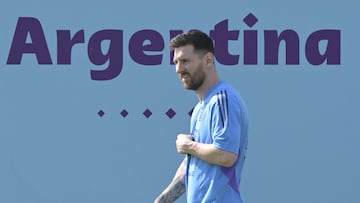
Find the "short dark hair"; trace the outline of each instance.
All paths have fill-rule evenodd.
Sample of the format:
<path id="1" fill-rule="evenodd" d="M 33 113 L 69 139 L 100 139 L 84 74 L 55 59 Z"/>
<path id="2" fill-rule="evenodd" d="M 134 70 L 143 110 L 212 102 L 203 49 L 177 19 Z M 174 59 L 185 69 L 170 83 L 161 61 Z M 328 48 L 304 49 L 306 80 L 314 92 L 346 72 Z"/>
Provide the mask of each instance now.
<path id="1" fill-rule="evenodd" d="M 195 51 L 208 52 L 215 54 L 214 48 L 213 41 L 208 35 L 203 32 L 199 30 L 190 30 L 190 31 L 183 33 L 182 33 L 171 39 L 170 44 L 170 49 L 173 50 L 176 48 L 187 45 L 193 45 Z"/>

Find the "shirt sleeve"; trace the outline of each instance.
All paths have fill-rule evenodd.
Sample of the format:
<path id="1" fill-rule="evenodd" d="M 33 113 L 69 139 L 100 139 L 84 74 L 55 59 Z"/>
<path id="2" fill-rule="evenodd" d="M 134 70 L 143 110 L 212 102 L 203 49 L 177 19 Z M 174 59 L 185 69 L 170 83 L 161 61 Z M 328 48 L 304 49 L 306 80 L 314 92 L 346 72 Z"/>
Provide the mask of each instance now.
<path id="1" fill-rule="evenodd" d="M 226 151 L 231 152 L 238 155 L 240 150 L 241 130 L 241 106 L 238 99 L 234 95 L 228 94 L 227 90 L 223 90 L 216 94 L 216 99 L 212 100 L 214 101 L 212 109 L 211 122 L 211 127 L 213 142 L 214 146 L 222 150 Z"/>

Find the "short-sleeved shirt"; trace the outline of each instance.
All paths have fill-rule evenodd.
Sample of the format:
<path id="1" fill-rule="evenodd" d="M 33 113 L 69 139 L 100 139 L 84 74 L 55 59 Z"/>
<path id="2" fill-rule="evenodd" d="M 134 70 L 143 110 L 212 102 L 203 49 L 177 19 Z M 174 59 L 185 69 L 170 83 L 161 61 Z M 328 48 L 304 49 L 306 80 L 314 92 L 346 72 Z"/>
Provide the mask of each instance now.
<path id="1" fill-rule="evenodd" d="M 188 162 L 186 172 L 186 180 L 187 202 L 192 203 L 244 203 L 239 188 L 241 174 L 246 154 L 248 139 L 248 116 L 247 109 L 243 100 L 235 89 L 231 87 L 226 81 L 220 81 L 208 91 L 203 100 L 198 103 L 194 108 L 191 118 L 190 131 L 195 141 L 202 143 L 212 144 L 219 149 L 233 153 L 238 155 L 238 159 L 234 165 L 230 167 L 225 167 L 217 165 L 211 164 L 196 157 L 192 156 L 188 156 Z"/>

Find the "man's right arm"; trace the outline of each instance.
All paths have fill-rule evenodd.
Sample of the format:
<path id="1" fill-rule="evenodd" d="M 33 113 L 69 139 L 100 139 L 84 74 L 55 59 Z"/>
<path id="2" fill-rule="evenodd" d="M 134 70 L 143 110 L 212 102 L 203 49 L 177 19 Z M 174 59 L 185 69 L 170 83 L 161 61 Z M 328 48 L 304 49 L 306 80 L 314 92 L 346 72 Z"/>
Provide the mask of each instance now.
<path id="1" fill-rule="evenodd" d="M 166 189 L 156 198 L 154 203 L 171 203 L 173 202 L 181 196 L 185 191 L 186 190 L 185 185 L 186 167 L 187 159 L 185 156 L 185 158 L 180 165 L 173 179 Z"/>

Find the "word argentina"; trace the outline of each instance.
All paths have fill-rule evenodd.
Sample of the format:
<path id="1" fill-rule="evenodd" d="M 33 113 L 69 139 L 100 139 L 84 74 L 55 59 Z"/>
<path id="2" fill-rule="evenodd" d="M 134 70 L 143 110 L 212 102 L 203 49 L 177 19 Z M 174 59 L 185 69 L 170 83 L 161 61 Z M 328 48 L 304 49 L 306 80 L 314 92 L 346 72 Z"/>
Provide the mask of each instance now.
<path id="1" fill-rule="evenodd" d="M 124 49 L 123 30 L 115 29 L 104 29 L 96 32 L 92 34 L 87 42 L 87 52 L 88 58 L 92 64 L 99 66 L 108 66 L 100 70 L 90 70 L 90 76 L 92 80 L 110 80 L 116 78 L 121 72 L 123 68 Z M 50 54 L 46 38 L 40 21 L 33 17 L 19 17 L 17 23 L 7 60 L 8 65 L 16 65 L 21 64 L 23 54 L 35 54 L 38 64 L 53 64 L 53 59 Z M 308 62 L 313 65 L 330 64 L 340 64 L 340 30 L 330 29 L 325 29 L 312 32 L 305 41 L 304 48 L 305 56 Z M 300 40 L 297 32 L 291 29 L 287 29 L 280 32 L 276 30 L 263 30 L 263 43 L 264 65 L 278 65 L 280 44 L 283 42 L 285 51 L 285 63 L 288 65 L 300 65 Z M 163 61 L 163 52 L 165 48 L 165 42 L 162 34 L 155 30 L 149 29 L 145 29 L 133 33 L 128 42 L 128 52 L 132 60 L 138 64 L 147 65 L 160 65 Z M 217 62 L 224 65 L 234 65 L 239 64 L 240 54 L 229 53 L 229 41 L 235 41 L 239 39 L 240 30 L 229 30 L 228 23 L 228 18 L 216 24 L 209 34 L 214 39 L 216 58 Z M 72 53 L 73 46 L 82 46 L 85 42 L 85 30 L 80 30 L 71 36 L 71 30 L 56 30 L 57 42 L 57 64 L 71 65 Z M 245 29 L 242 34 L 243 51 L 242 62 L 245 65 L 258 65 L 258 30 L 250 29 Z M 246 25 L 250 28 L 257 23 L 258 19 L 254 15 L 250 13 L 243 20 Z M 169 40 L 173 37 L 183 32 L 183 30 L 169 30 Z M 172 64 L 173 53 L 170 53 L 169 63 Z M 105 46 L 103 42 L 108 42 Z"/>

